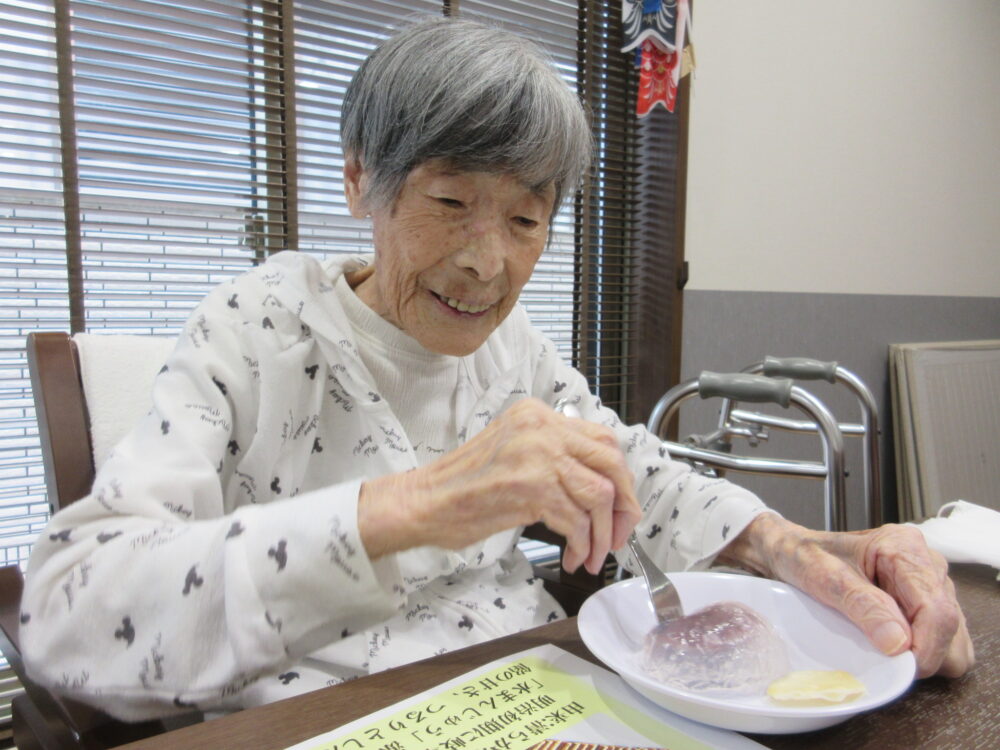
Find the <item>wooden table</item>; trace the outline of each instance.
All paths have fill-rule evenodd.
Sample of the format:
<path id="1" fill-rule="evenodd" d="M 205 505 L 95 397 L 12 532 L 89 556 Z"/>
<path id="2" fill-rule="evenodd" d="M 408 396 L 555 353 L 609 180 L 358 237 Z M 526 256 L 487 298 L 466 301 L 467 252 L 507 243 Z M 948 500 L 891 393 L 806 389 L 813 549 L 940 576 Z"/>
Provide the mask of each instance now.
<path id="1" fill-rule="evenodd" d="M 750 735 L 756 740 L 776 750 L 807 748 L 811 750 L 855 748 L 955 749 L 1000 748 L 1000 584 L 995 580 L 996 572 L 985 566 L 953 565 L 952 573 L 975 645 L 978 663 L 970 673 L 958 681 L 935 678 L 921 681 L 897 702 L 822 731 L 798 735 Z M 125 746 L 131 750 L 173 750 L 177 748 L 228 748 L 281 749 L 330 730 L 466 672 L 489 661 L 548 642 L 596 663 L 578 636 L 575 619 L 569 619 L 336 686 L 178 730 Z"/>

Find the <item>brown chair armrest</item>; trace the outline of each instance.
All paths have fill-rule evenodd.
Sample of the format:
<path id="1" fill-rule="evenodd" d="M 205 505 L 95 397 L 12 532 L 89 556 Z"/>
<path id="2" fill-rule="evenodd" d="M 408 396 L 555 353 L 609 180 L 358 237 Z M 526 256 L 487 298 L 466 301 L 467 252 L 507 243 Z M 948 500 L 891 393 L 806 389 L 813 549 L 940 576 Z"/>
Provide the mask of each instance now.
<path id="1" fill-rule="evenodd" d="M 68 334 L 61 332 L 34 332 L 27 336 L 27 353 L 49 499 L 55 511 L 85 496 L 90 492 L 94 476 L 93 458 L 86 405 L 75 346 Z"/>

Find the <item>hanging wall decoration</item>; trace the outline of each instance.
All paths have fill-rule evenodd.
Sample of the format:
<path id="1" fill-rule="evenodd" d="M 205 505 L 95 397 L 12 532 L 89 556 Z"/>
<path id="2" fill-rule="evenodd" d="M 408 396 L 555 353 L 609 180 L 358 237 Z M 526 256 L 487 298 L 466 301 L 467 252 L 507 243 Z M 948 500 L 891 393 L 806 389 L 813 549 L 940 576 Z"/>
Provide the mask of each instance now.
<path id="1" fill-rule="evenodd" d="M 640 70 L 639 89 L 637 100 L 637 115 L 643 117 L 658 103 L 669 111 L 674 112 L 680 76 L 687 73 L 691 63 L 685 60 L 685 40 L 690 37 L 691 25 L 690 5 L 688 0 L 622 0 L 622 18 L 626 41 L 623 52 L 634 51 L 637 66 Z"/>

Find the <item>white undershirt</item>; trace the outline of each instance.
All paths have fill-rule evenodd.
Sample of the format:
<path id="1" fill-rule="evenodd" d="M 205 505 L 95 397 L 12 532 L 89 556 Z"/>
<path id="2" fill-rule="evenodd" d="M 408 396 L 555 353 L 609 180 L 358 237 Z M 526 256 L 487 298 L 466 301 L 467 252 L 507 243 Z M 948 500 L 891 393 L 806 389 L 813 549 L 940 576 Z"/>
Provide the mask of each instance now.
<path id="1" fill-rule="evenodd" d="M 353 330 L 360 357 L 372 376 L 381 396 L 391 405 L 414 449 L 418 463 L 424 464 L 457 447 L 456 394 L 461 358 L 427 351 L 419 342 L 378 315 L 360 300 L 347 282 L 344 275 L 336 281 L 336 292 Z"/>

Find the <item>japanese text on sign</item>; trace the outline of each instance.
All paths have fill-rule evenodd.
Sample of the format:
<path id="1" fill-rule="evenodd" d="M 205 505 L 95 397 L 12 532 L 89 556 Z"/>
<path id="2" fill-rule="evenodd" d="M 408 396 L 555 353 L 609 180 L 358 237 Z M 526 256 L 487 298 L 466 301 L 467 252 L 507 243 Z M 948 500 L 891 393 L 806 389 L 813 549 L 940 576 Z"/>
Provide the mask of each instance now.
<path id="1" fill-rule="evenodd" d="M 526 657 L 451 687 L 427 700 L 339 737 L 318 743 L 309 750 L 523 750 L 558 731 L 577 723 L 603 708 L 603 703 L 597 692 L 586 683 L 534 657 Z"/>

